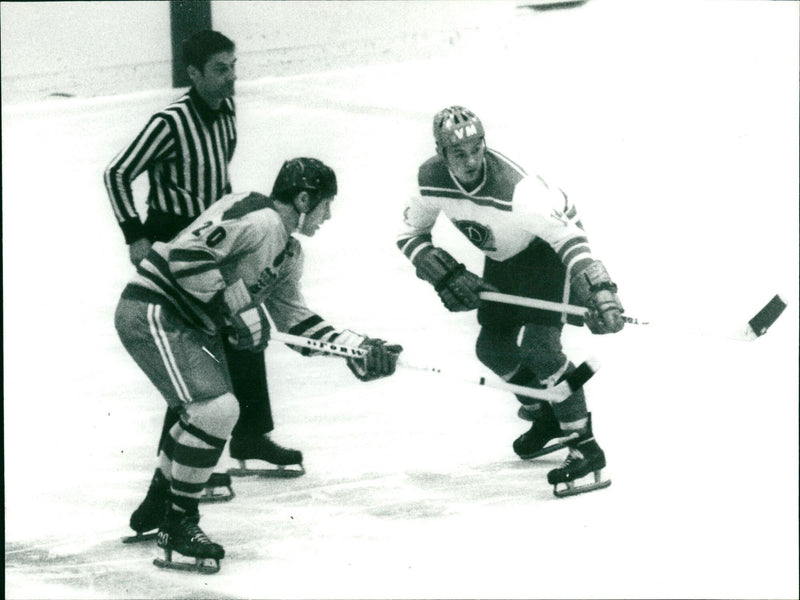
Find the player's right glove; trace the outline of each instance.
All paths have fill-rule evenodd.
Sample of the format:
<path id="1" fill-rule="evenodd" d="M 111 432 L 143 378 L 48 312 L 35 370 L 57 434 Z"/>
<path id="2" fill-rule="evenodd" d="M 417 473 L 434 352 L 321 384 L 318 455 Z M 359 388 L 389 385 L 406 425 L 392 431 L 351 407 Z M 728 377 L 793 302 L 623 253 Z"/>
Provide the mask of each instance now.
<path id="1" fill-rule="evenodd" d="M 463 264 L 459 263 L 447 252 L 435 247 L 421 254 L 416 261 L 416 273 L 418 277 L 432 284 L 446 307 L 450 312 L 475 310 L 481 303 L 479 295 L 481 291 L 498 291 L 496 288 L 468 270 Z"/>
<path id="2" fill-rule="evenodd" d="M 592 333 L 597 334 L 616 333 L 624 328 L 624 321 L 622 315 L 624 309 L 617 295 L 617 286 L 612 281 L 603 264 L 599 261 L 593 261 L 589 266 L 578 274 L 573 281 L 572 286 L 579 302 L 589 309 L 585 318 L 586 325 Z"/>
<path id="3" fill-rule="evenodd" d="M 364 357 L 352 358 L 347 358 L 347 365 L 356 377 L 362 381 L 368 381 L 392 375 L 395 371 L 398 358 L 403 349 L 401 345 L 387 345 L 385 341 L 360 335 L 349 330 L 344 330 L 335 338 L 336 342 L 343 345 L 365 349 L 367 353 Z"/>
<path id="4" fill-rule="evenodd" d="M 223 318 L 223 333 L 233 347 L 242 350 L 262 351 L 267 347 L 270 337 L 270 319 L 266 306 L 261 302 L 257 302 L 253 300 L 243 281 L 239 279 L 216 295 L 210 304 Z"/>
<path id="5" fill-rule="evenodd" d="M 254 303 L 240 310 L 229 318 L 228 340 L 233 347 L 242 350 L 262 351 L 267 347 L 270 337 L 270 326 L 267 309 L 263 303 Z"/>

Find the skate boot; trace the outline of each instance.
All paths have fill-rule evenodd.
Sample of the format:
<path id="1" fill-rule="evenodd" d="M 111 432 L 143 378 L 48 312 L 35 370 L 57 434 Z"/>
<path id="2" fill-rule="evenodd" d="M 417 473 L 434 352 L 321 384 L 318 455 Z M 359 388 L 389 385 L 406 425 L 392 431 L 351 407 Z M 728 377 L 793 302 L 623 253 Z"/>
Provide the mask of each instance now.
<path id="1" fill-rule="evenodd" d="M 157 545 L 164 550 L 164 559 L 154 558 L 154 565 L 167 569 L 191 571 L 207 574 L 213 574 L 220 570 L 219 561 L 225 556 L 224 547 L 211 541 L 199 527 L 199 512 L 187 513 L 170 510 L 164 520 L 158 532 Z M 173 552 L 191 561 L 173 560 Z"/>
<path id="2" fill-rule="evenodd" d="M 268 434 L 263 435 L 231 437 L 229 450 L 231 457 L 239 462 L 240 468 L 228 470 L 229 475 L 240 476 L 256 475 L 264 477 L 280 477 L 285 478 L 302 476 L 305 472 L 302 463 L 303 457 L 300 451 L 282 447 L 271 440 Z M 257 469 L 248 468 L 245 462 L 247 460 L 258 460 L 270 463 L 270 467 Z"/>
<path id="3" fill-rule="evenodd" d="M 203 494 L 198 501 L 201 503 L 211 503 L 226 502 L 232 500 L 235 496 L 232 486 L 231 476 L 227 473 L 212 473 L 204 487 Z"/>
<path id="4" fill-rule="evenodd" d="M 566 447 L 571 436 L 562 431 L 551 406 L 548 402 L 538 402 L 527 407 L 528 412 L 532 415 L 533 422 L 529 430 L 513 442 L 513 449 L 520 458 L 528 460 L 542 456 Z M 556 440 L 549 444 L 552 440 Z"/>
<path id="5" fill-rule="evenodd" d="M 156 470 L 145 498 L 131 515 L 129 523 L 131 528 L 135 531 L 136 535 L 123 538 L 123 543 L 134 543 L 154 539 L 158 528 L 162 521 L 166 512 L 170 486 L 169 482 L 160 470 Z"/>
<path id="6" fill-rule="evenodd" d="M 602 479 L 602 470 L 607 465 L 604 453 L 595 440 L 591 428 L 591 421 L 584 430 L 580 432 L 579 436 L 568 443 L 569 449 L 569 454 L 564 463 L 558 468 L 551 470 L 548 474 L 548 483 L 554 486 L 554 495 L 558 497 L 564 497 L 605 488 L 611 485 L 611 480 Z M 576 485 L 576 481 L 591 474 L 594 476 L 594 481 L 581 485 Z M 565 487 L 559 488 L 560 483 Z"/>

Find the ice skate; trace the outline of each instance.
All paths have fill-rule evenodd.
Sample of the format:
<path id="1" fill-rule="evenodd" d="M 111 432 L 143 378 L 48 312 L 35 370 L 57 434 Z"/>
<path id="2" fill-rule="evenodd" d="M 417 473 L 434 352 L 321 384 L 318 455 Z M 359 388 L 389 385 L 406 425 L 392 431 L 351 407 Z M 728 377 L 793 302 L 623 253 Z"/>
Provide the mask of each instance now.
<path id="1" fill-rule="evenodd" d="M 164 558 L 155 558 L 153 564 L 161 568 L 197 572 L 205 574 L 213 574 L 220 570 L 219 561 L 225 556 L 224 547 L 211 541 L 199 526 L 199 513 L 182 513 L 175 511 L 170 511 L 158 531 L 157 544 L 164 552 Z M 178 554 L 180 558 L 174 557 L 174 554 Z"/>
<path id="2" fill-rule="evenodd" d="M 237 460 L 240 466 L 228 470 L 228 474 L 235 476 L 252 476 L 289 478 L 302 476 L 305 472 L 302 463 L 302 453 L 297 450 L 284 448 L 272 441 L 267 433 L 266 435 L 233 437 L 230 442 L 230 454 L 233 459 Z M 268 468 L 247 468 L 246 460 L 257 460 L 271 463 Z"/>
<path id="3" fill-rule="evenodd" d="M 514 441 L 513 448 L 516 454 L 523 459 L 530 460 L 553 452 L 566 447 L 569 440 L 573 439 L 578 434 L 569 434 L 562 431 L 550 404 L 546 402 L 538 402 L 530 405 L 523 405 L 519 410 L 526 409 L 525 414 L 530 416 L 529 420 L 533 421 L 529 430 Z"/>
<path id="4" fill-rule="evenodd" d="M 211 503 L 226 502 L 232 500 L 235 496 L 232 486 L 232 482 L 230 474 L 226 473 L 212 473 L 207 483 L 205 484 L 203 494 L 198 501 L 201 503 Z"/>
<path id="5" fill-rule="evenodd" d="M 131 515 L 130 520 L 130 527 L 137 533 L 133 536 L 127 536 L 122 539 L 123 543 L 137 543 L 156 539 L 157 531 L 163 520 L 168 506 L 168 499 L 170 488 L 169 482 L 158 469 L 152 479 L 146 497 Z M 199 501 L 205 503 L 228 501 L 235 497 L 232 487 L 230 474 L 222 473 L 213 473 L 206 484 L 204 490 L 204 494 Z"/>
<path id="6" fill-rule="evenodd" d="M 595 440 L 590 425 L 577 438 L 569 442 L 569 454 L 562 466 L 552 470 L 548 474 L 548 482 L 554 486 L 554 495 L 558 497 L 565 497 L 605 488 L 611 485 L 611 480 L 602 478 L 602 470 L 607 465 L 604 453 Z M 578 481 L 591 474 L 594 480 L 577 486 Z"/>
<path id="7" fill-rule="evenodd" d="M 123 543 L 136 543 L 155 539 L 157 531 L 166 513 L 168 497 L 170 487 L 169 482 L 160 470 L 156 470 L 145 498 L 139 506 L 131 515 L 129 523 L 131 528 L 137 533 L 133 536 L 123 537 Z"/>

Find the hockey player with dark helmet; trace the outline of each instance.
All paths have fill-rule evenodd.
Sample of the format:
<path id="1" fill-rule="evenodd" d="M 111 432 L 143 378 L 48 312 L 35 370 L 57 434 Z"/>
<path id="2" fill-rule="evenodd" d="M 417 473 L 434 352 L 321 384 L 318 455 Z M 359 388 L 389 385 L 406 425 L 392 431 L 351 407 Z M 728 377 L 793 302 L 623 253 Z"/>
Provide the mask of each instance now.
<path id="1" fill-rule="evenodd" d="M 271 194 L 273 200 L 283 203 L 293 203 L 295 209 L 300 214 L 297 229 L 299 233 L 308 234 L 313 232 L 325 220 L 330 217 L 327 201 L 321 215 L 322 219 L 318 221 L 309 217 L 320 205 L 325 200 L 332 200 L 338 192 L 337 180 L 334 170 L 319 160 L 314 158 L 301 157 L 288 160 L 284 162 L 275 180 Z"/>
<path id="2" fill-rule="evenodd" d="M 157 538 L 164 557 L 153 562 L 157 567 L 211 573 L 217 572 L 226 551 L 199 528 L 199 502 L 239 415 L 227 361 L 219 359 L 225 340 L 240 351 L 263 353 L 274 330 L 332 345 L 361 350 L 346 357 L 346 365 L 357 379 L 367 382 L 393 375 L 402 346 L 347 329 L 338 328 L 307 306 L 300 290 L 304 261 L 302 244 L 293 233 L 313 236 L 330 214 L 330 204 L 338 189 L 333 170 L 314 158 L 297 158 L 284 163 L 270 197 L 256 191 L 227 194 L 202 212 L 192 224 L 168 242 L 156 242 L 120 296 L 114 323 L 123 345 L 171 407 L 181 412 L 180 421 L 169 432 L 171 443 L 159 457 L 159 469 L 166 479 L 167 491 Z M 231 444 L 231 457 L 241 462 L 240 474 L 248 470 L 244 460 L 262 460 L 257 451 L 240 454 Z M 303 347 L 297 350 L 303 357 L 322 352 Z M 166 369 L 162 355 L 170 358 Z"/>

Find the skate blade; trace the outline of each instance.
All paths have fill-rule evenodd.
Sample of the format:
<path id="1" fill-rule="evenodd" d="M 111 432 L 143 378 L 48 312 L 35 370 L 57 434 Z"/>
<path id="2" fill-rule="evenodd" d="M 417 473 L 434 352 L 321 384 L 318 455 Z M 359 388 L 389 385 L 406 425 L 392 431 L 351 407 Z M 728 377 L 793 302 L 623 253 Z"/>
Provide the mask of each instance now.
<path id="1" fill-rule="evenodd" d="M 220 565 L 218 559 L 206 558 L 196 558 L 194 563 L 184 562 L 180 562 L 159 558 L 155 558 L 152 563 L 157 567 L 165 569 L 200 573 L 203 574 L 214 574 L 220 571 Z"/>
<path id="2" fill-rule="evenodd" d="M 611 485 L 611 480 L 608 479 L 604 480 L 601 477 L 601 471 L 599 470 L 593 473 L 595 482 L 582 485 L 576 485 L 576 481 L 564 483 L 565 487 L 559 489 L 559 484 L 554 485 L 554 495 L 559 498 L 563 498 L 606 488 Z"/>
<path id="3" fill-rule="evenodd" d="M 531 454 L 519 455 L 522 460 L 531 460 L 551 453 L 567 447 L 569 441 L 578 436 L 578 434 L 576 433 L 563 438 L 558 438 L 556 442 L 546 446 L 540 450 Z"/>
<path id="4" fill-rule="evenodd" d="M 203 493 L 199 499 L 199 502 L 208 504 L 212 503 L 227 502 L 235 498 L 235 494 L 232 488 L 232 484 L 230 475 L 226 473 L 220 473 L 218 472 L 211 475 L 205 485 Z"/>
<path id="5" fill-rule="evenodd" d="M 230 468 L 227 472 L 230 476 L 239 477 L 257 476 L 263 478 L 282 478 L 282 479 L 299 477 L 305 474 L 305 470 L 301 464 L 285 466 L 279 465 L 269 468 L 255 469 L 247 468 L 245 461 L 239 460 L 239 468 Z"/>
<path id="6" fill-rule="evenodd" d="M 221 492 L 215 489 L 206 488 L 203 495 L 198 500 L 199 503 L 208 504 L 228 502 L 235 498 L 235 494 L 231 487 Z"/>
<path id="7" fill-rule="evenodd" d="M 152 540 L 156 539 L 157 535 L 157 531 L 153 531 L 149 533 L 144 533 L 138 532 L 133 536 L 127 536 L 122 538 L 122 543 L 127 544 L 131 544 L 143 542 Z"/>

